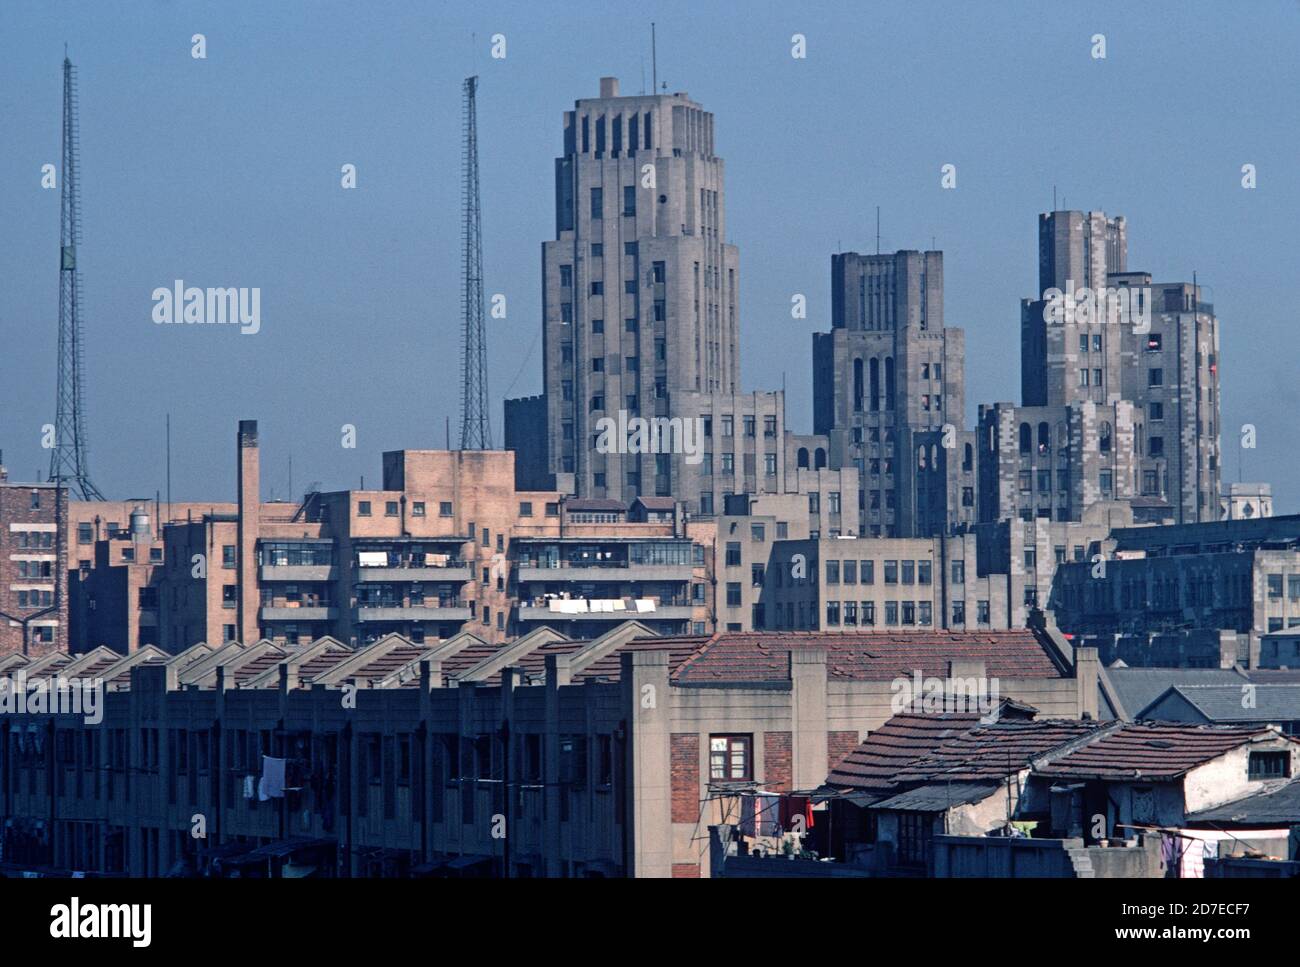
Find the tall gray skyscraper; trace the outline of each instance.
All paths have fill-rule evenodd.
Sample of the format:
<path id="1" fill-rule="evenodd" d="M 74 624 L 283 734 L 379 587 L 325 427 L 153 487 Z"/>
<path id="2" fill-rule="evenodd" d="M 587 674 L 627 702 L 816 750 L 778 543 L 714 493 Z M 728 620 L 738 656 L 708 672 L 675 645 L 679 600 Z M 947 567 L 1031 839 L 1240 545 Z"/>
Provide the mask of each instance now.
<path id="1" fill-rule="evenodd" d="M 1217 519 L 1219 480 L 1218 326 L 1212 305 L 1201 301 L 1200 289 L 1188 283 L 1153 283 L 1151 274 L 1127 270 L 1127 222 L 1100 212 L 1058 211 L 1039 215 L 1039 294 L 1021 302 L 1023 404 L 981 407 L 981 519 L 988 521 L 1014 516 L 1076 522 L 1096 500 L 1129 500 L 1139 521 L 1186 523 Z M 1074 302 L 1083 288 L 1093 295 L 1088 311 L 1075 311 Z M 1071 312 L 1052 311 L 1069 303 Z"/>
<path id="2" fill-rule="evenodd" d="M 942 252 L 901 251 L 883 255 L 840 254 L 832 257 L 832 331 L 814 335 L 814 433 L 828 436 L 831 467 L 856 466 L 860 473 L 860 529 L 866 536 L 925 536 L 943 533 L 953 525 L 975 520 L 973 434 L 961 430 L 964 419 L 964 331 L 944 325 Z"/>
<path id="3" fill-rule="evenodd" d="M 637 495 L 683 492 L 682 463 L 671 454 L 631 453 L 596 445 L 601 417 L 700 417 L 699 394 L 733 395 L 739 388 L 738 315 L 738 250 L 726 242 L 724 163 L 714 152 L 714 117 L 683 93 L 619 96 L 617 79 L 601 78 L 599 98 L 581 99 L 564 117 L 564 152 L 555 165 L 556 239 L 543 244 L 544 371 L 547 463 L 550 474 L 573 474 L 578 494 L 627 500 Z"/>

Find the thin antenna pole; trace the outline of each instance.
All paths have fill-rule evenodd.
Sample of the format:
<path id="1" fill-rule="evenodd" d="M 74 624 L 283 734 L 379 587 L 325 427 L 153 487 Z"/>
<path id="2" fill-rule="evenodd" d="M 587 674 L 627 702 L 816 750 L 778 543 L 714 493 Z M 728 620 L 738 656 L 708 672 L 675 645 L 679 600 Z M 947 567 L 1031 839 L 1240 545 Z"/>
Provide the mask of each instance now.
<path id="1" fill-rule="evenodd" d="M 166 427 L 165 436 L 166 444 L 165 448 L 166 456 L 166 477 L 167 511 L 168 517 L 170 517 L 172 500 L 171 483 L 171 458 L 170 435 L 170 414 L 166 413 Z"/>
<path id="2" fill-rule="evenodd" d="M 876 206 L 876 254 L 879 255 L 881 250 L 880 231 L 880 206 Z"/>
<path id="3" fill-rule="evenodd" d="M 656 25 L 652 21 L 652 94 L 658 93 L 657 68 Z"/>

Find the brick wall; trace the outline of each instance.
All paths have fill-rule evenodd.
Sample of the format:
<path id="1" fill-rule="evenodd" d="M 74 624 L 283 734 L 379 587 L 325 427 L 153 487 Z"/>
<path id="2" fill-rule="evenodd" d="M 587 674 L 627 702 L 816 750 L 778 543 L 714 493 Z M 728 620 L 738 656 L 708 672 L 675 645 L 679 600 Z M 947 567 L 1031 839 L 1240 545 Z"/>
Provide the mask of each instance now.
<path id="1" fill-rule="evenodd" d="M 828 732 L 828 771 L 834 769 L 839 762 L 860 744 L 859 733 L 855 730 Z"/>
<path id="2" fill-rule="evenodd" d="M 699 735 L 695 733 L 671 734 L 671 818 L 674 823 L 696 823 L 699 817 L 700 807 L 699 744 Z M 675 866 L 674 876 L 678 875 Z"/>
<path id="3" fill-rule="evenodd" d="M 792 787 L 792 740 L 790 732 L 764 732 L 764 772 L 763 779 L 765 787 L 782 791 L 790 791 Z"/>
<path id="4" fill-rule="evenodd" d="M 19 619 L 25 618 L 45 623 L 57 621 L 51 641 L 46 643 L 39 640 L 41 633 L 30 627 L 27 654 L 34 659 L 67 646 L 67 598 L 63 595 L 59 610 L 35 616 L 53 605 L 57 581 L 66 588 L 66 578 L 57 562 L 57 534 L 47 530 L 39 532 L 49 537 L 50 546 L 36 546 L 34 538 L 27 547 L 21 545 L 15 526 L 22 529 L 37 525 L 48 527 L 56 522 L 56 492 L 49 484 L 30 487 L 7 484 L 0 487 L 0 610 L 16 619 L 0 618 L 0 655 L 23 652 L 23 631 Z M 20 608 L 16 588 L 49 590 L 50 604 L 30 604 Z M 29 567 L 48 565 L 49 576 L 22 575 L 15 555 Z M 33 490 L 39 494 L 39 507 L 31 507 Z M 37 532 L 27 531 L 30 537 L 35 538 Z"/>
<path id="5" fill-rule="evenodd" d="M 674 863 L 672 867 L 672 878 L 700 878 L 701 869 L 699 864 L 683 863 Z"/>

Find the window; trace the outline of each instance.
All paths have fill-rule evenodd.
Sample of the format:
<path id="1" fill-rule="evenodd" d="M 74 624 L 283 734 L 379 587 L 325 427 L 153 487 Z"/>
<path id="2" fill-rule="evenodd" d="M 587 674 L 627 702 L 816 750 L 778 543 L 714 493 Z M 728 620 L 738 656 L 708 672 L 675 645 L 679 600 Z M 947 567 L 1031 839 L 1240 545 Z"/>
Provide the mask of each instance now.
<path id="1" fill-rule="evenodd" d="M 412 517 L 426 517 L 426 503 L 423 501 L 415 501 L 412 505 Z"/>
<path id="2" fill-rule="evenodd" d="M 917 561 L 917 583 L 921 585 L 930 585 L 932 582 L 932 562 L 928 561 Z"/>
<path id="3" fill-rule="evenodd" d="M 449 518 L 453 516 L 453 504 L 449 501 L 442 501 L 440 504 L 440 517 Z"/>
<path id="4" fill-rule="evenodd" d="M 231 569 L 236 567 L 236 549 L 234 545 L 223 545 L 222 550 L 222 568 Z"/>
<path id="5" fill-rule="evenodd" d="M 910 560 L 905 560 L 901 562 L 902 577 L 901 583 L 905 585 L 911 585 L 915 583 L 915 562 Z"/>
<path id="6" fill-rule="evenodd" d="M 828 560 L 825 562 L 826 580 L 826 584 L 839 584 L 840 580 L 840 562 L 836 560 Z"/>
<path id="7" fill-rule="evenodd" d="M 889 601 L 885 603 L 885 624 L 889 626 L 894 626 L 898 625 L 898 601 Z"/>
<path id="8" fill-rule="evenodd" d="M 222 602 L 223 608 L 235 608 L 237 601 L 237 586 L 232 584 L 228 584 L 222 586 Z"/>
<path id="9" fill-rule="evenodd" d="M 843 583 L 848 584 L 857 584 L 857 562 L 854 560 L 847 560 L 842 562 L 842 575 Z"/>
<path id="10" fill-rule="evenodd" d="M 604 330 L 604 326 L 603 319 L 596 318 L 591 320 L 591 328 L 593 334 L 603 334 Z"/>
<path id="11" fill-rule="evenodd" d="M 1152 387 L 1163 386 L 1163 371 L 1159 368 L 1151 368 L 1148 373 L 1148 385 Z"/>
<path id="12" fill-rule="evenodd" d="M 860 580 L 863 585 L 869 585 L 874 584 L 874 561 L 868 560 L 860 560 L 859 567 Z"/>
<path id="13" fill-rule="evenodd" d="M 1162 348 L 1162 335 L 1158 333 L 1150 333 L 1147 335 L 1146 348 L 1146 352 L 1160 352 Z"/>
<path id="14" fill-rule="evenodd" d="M 728 415 L 721 416 L 721 435 L 724 437 L 732 437 L 734 434 L 734 420 L 732 416 Z"/>
<path id="15" fill-rule="evenodd" d="M 590 247 L 590 254 L 593 259 L 603 258 L 603 243 L 592 243 Z"/>
<path id="16" fill-rule="evenodd" d="M 752 735 L 710 735 L 710 780 L 733 781 L 744 781 L 753 779 L 752 752 Z"/>
<path id="17" fill-rule="evenodd" d="M 1269 599 L 1280 599 L 1283 595 L 1283 584 L 1282 575 L 1278 574 L 1267 575 L 1267 591 Z"/>
<path id="18" fill-rule="evenodd" d="M 988 625 L 990 622 L 990 610 L 989 601 L 985 600 L 977 601 L 977 622 L 981 625 Z"/>
<path id="19" fill-rule="evenodd" d="M 965 625 L 965 605 L 964 601 L 957 601 L 953 603 L 952 612 L 952 623 L 955 625 Z"/>
<path id="20" fill-rule="evenodd" d="M 953 561 L 951 564 L 952 584 L 964 584 L 964 561 Z"/>
<path id="21" fill-rule="evenodd" d="M 1261 779 L 1287 778 L 1291 775 L 1289 751 L 1252 751 L 1249 755 L 1249 780 Z"/>
<path id="22" fill-rule="evenodd" d="M 741 547 L 739 542 L 727 542 L 725 562 L 727 567 L 738 566 L 742 563 L 741 558 Z"/>
<path id="23" fill-rule="evenodd" d="M 590 188 L 590 195 L 591 219 L 599 219 L 603 218 L 603 192 L 601 188 Z"/>
<path id="24" fill-rule="evenodd" d="M 385 501 L 385 516 L 390 517 L 397 517 L 399 513 L 399 506 L 397 501 Z"/>
<path id="25" fill-rule="evenodd" d="M 869 601 L 865 601 L 861 603 L 862 624 L 867 625 L 874 626 L 876 618 L 875 602 Z"/>
<path id="26" fill-rule="evenodd" d="M 898 860 L 902 865 L 923 867 L 928 864 L 933 834 L 934 818 L 930 813 L 902 812 L 898 814 Z"/>
<path id="27" fill-rule="evenodd" d="M 761 564 L 751 564 L 751 585 L 755 587 L 763 588 L 765 571 L 765 565 Z"/>
<path id="28" fill-rule="evenodd" d="M 590 284 L 590 295 L 595 296 L 599 296 L 603 295 L 603 281 L 592 281 Z"/>
<path id="29" fill-rule="evenodd" d="M 755 542 L 763 542 L 765 539 L 765 526 L 761 523 L 753 523 L 751 526 L 751 540 Z"/>
<path id="30" fill-rule="evenodd" d="M 922 626 L 930 626 L 932 623 L 932 603 L 928 601 L 918 602 L 918 624 Z"/>
<path id="31" fill-rule="evenodd" d="M 78 544 L 91 544 L 93 541 L 93 528 L 91 524 L 83 522 L 78 524 Z"/>
<path id="32" fill-rule="evenodd" d="M 371 501 L 358 501 L 358 516 L 367 517 L 371 516 Z"/>
<path id="33" fill-rule="evenodd" d="M 726 588 L 726 601 L 728 607 L 739 607 L 742 603 L 742 595 L 740 582 L 728 582 Z"/>
<path id="34" fill-rule="evenodd" d="M 625 186 L 623 190 L 623 216 L 635 216 L 636 212 L 636 190 L 635 186 Z"/>
<path id="35" fill-rule="evenodd" d="M 1163 421 L 1163 403 L 1159 402 L 1151 402 L 1149 405 L 1149 419 L 1153 422 Z"/>
<path id="36" fill-rule="evenodd" d="M 884 584 L 898 584 L 898 560 L 884 560 Z"/>
<path id="37" fill-rule="evenodd" d="M 840 625 L 840 604 L 836 601 L 828 601 L 826 605 L 826 623 L 829 628 Z"/>

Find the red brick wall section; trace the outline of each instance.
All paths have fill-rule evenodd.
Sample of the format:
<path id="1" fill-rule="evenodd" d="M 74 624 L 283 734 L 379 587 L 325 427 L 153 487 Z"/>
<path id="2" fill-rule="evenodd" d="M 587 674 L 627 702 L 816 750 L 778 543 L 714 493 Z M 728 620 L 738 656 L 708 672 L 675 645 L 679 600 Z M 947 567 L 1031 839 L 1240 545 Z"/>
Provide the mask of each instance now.
<path id="1" fill-rule="evenodd" d="M 848 731 L 834 731 L 828 732 L 828 771 L 834 769 L 839 762 L 860 744 L 859 733 L 855 730 Z"/>
<path id="2" fill-rule="evenodd" d="M 792 741 L 791 732 L 764 732 L 764 787 L 780 791 L 790 791 L 792 787 Z"/>
<path id="3" fill-rule="evenodd" d="M 676 733 L 671 735 L 670 757 L 671 761 L 671 818 L 674 823 L 697 823 L 700 813 L 699 735 L 695 733 Z M 678 875 L 676 866 L 673 875 Z"/>
<path id="4" fill-rule="evenodd" d="M 672 867 L 672 878 L 700 878 L 701 869 L 699 864 L 681 863 L 674 863 Z"/>

